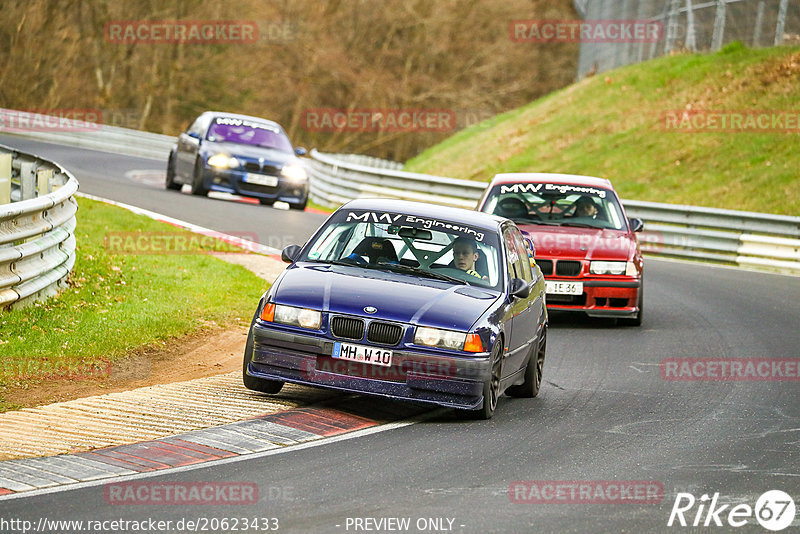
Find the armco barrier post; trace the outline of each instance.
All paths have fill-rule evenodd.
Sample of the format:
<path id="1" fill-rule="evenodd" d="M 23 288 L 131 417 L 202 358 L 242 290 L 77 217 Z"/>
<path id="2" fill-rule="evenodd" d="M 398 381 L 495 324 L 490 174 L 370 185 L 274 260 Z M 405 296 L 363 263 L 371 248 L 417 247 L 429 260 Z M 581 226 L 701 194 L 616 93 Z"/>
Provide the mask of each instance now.
<path id="1" fill-rule="evenodd" d="M 51 181 L 54 175 L 53 169 L 39 169 L 37 172 L 37 196 L 41 197 L 46 195 L 52 192 L 52 188 Z"/>
<path id="2" fill-rule="evenodd" d="M 21 195 L 20 200 L 28 200 L 36 197 L 35 183 L 34 162 L 22 162 L 20 165 L 20 178 L 19 176 Z"/>
<path id="3" fill-rule="evenodd" d="M 12 167 L 12 154 L 8 153 L 0 154 L 0 206 L 10 203 Z"/>

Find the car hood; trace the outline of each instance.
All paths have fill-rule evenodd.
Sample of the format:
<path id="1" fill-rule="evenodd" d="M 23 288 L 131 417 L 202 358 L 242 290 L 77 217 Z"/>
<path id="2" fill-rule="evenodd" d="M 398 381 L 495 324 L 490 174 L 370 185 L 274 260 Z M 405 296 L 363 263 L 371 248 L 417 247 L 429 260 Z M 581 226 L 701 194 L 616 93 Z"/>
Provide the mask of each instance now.
<path id="1" fill-rule="evenodd" d="M 636 246 L 636 242 L 627 232 L 614 230 L 573 227 L 565 227 L 530 225 L 519 225 L 523 233 L 532 239 L 536 250 L 536 257 L 567 257 L 571 259 L 628 260 Z"/>
<path id="2" fill-rule="evenodd" d="M 498 297 L 499 293 L 470 286 L 420 279 L 405 275 L 351 267 L 316 264 L 296 264 L 285 271 L 273 293 L 273 298 L 276 303 L 310 308 L 330 312 L 464 331 L 468 331 Z M 367 314 L 363 309 L 369 306 L 377 308 L 377 313 Z"/>
<path id="3" fill-rule="evenodd" d="M 299 159 L 292 153 L 282 151 L 271 148 L 262 147 L 233 143 L 218 143 L 209 141 L 205 141 L 203 147 L 205 151 L 211 154 L 221 152 L 234 156 L 248 158 L 257 159 L 262 158 L 267 161 L 282 163 L 284 164 L 299 161 Z"/>

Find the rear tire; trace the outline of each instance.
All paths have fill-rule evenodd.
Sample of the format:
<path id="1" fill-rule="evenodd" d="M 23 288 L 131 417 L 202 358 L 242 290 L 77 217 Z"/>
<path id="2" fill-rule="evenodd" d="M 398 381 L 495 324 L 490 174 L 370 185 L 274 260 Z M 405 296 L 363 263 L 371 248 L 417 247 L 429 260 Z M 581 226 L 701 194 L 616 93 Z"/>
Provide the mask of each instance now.
<path id="1" fill-rule="evenodd" d="M 199 157 L 196 161 L 193 173 L 193 178 L 191 186 L 191 194 L 199 196 L 207 196 L 208 192 L 203 183 L 203 165 L 202 161 Z"/>
<path id="2" fill-rule="evenodd" d="M 264 199 L 260 198 L 258 199 L 260 204 L 266 206 L 271 206 L 274 204 L 275 200 L 271 199 Z"/>
<path id="3" fill-rule="evenodd" d="M 542 336 L 537 345 L 535 351 L 531 356 L 525 371 L 525 380 L 523 384 L 510 387 L 505 391 L 509 396 L 523 398 L 532 398 L 537 396 L 541 385 L 543 366 L 546 354 L 547 328 L 545 325 Z"/>
<path id="4" fill-rule="evenodd" d="M 167 190 L 180 190 L 183 186 L 180 184 L 175 182 L 174 161 L 174 154 L 170 153 L 167 165 L 166 174 L 165 184 Z"/>
<path id="5" fill-rule="evenodd" d="M 248 375 L 247 372 L 248 367 L 252 360 L 252 356 L 254 347 L 252 327 L 246 345 L 243 361 L 243 380 L 244 386 L 248 389 L 262 393 L 273 394 L 279 393 L 285 382 L 259 378 Z"/>

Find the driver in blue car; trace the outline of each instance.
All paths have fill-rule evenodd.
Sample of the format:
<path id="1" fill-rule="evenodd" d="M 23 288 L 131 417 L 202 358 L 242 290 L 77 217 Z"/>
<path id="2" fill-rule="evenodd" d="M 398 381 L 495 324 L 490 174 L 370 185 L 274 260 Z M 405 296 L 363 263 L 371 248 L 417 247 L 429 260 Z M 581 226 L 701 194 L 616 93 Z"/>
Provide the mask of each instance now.
<path id="1" fill-rule="evenodd" d="M 458 237 L 454 242 L 453 251 L 454 263 L 457 268 L 469 274 L 478 278 L 484 278 L 475 269 L 479 256 L 477 245 L 474 240 L 464 237 Z"/>

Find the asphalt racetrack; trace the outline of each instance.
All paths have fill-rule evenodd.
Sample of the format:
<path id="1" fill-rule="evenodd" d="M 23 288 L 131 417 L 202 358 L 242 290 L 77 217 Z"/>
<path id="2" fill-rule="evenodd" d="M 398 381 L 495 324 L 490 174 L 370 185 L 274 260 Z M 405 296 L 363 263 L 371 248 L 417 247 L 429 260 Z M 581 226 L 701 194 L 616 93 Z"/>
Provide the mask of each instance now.
<path id="1" fill-rule="evenodd" d="M 755 509 L 758 498 L 767 490 L 782 490 L 798 501 L 800 494 L 800 382 L 796 379 L 800 340 L 800 278 L 646 258 L 645 320 L 641 328 L 615 326 L 612 322 L 552 314 L 542 389 L 537 399 L 501 398 L 495 418 L 485 422 L 467 420 L 448 410 L 431 410 L 415 423 L 336 440 L 185 470 L 162 472 L 147 482 L 204 481 L 253 482 L 260 488 L 257 504 L 238 506 L 131 506 L 107 504 L 103 484 L 0 501 L 0 517 L 24 520 L 145 520 L 149 518 L 172 522 L 171 532 L 189 531 L 175 526 L 180 519 L 217 518 L 216 532 L 234 531 L 231 524 L 221 529 L 220 518 L 278 518 L 278 532 L 664 532 L 673 531 L 765 532 L 752 515 L 741 529 L 729 526 L 729 510 L 741 503 Z M 223 232 L 255 235 L 259 242 L 277 248 L 305 241 L 326 216 L 168 191 L 141 171 L 163 170 L 164 162 L 51 145 L 3 135 L 0 142 L 56 160 L 76 175 L 82 192 L 134 205 Z M 791 371 L 791 362 L 760 380 L 676 380 L 661 376 L 661 360 L 678 358 L 794 359 L 794 381 L 776 374 Z M 611 493 L 633 480 L 663 488 L 663 497 L 621 500 Z M 690 508 L 684 495 L 685 519 L 690 525 L 699 514 L 699 530 L 668 523 L 678 494 L 691 494 L 698 501 Z M 569 488 L 581 483 L 603 494 L 592 502 L 570 495 Z M 716 503 L 722 528 L 706 513 L 715 494 Z M 380 407 L 385 401 L 353 398 Z M 799 512 L 787 533 L 800 526 Z"/>

